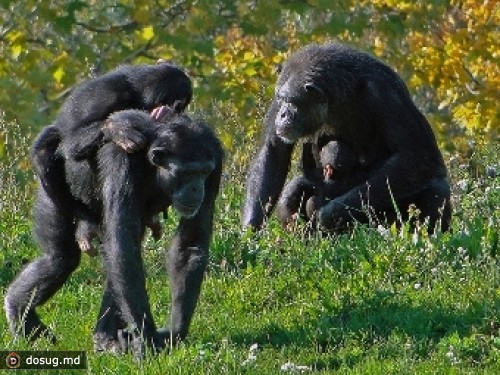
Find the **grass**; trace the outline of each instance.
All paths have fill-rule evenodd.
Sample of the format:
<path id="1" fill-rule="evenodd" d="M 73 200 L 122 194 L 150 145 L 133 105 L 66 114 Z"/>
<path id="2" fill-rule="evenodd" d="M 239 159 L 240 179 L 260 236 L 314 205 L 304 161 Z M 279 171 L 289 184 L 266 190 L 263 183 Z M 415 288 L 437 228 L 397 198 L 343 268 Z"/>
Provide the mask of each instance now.
<path id="1" fill-rule="evenodd" d="M 400 374 L 491 374 L 500 372 L 500 293 L 498 248 L 499 208 L 500 201 L 498 177 L 488 177 L 488 166 L 498 162 L 498 146 L 493 145 L 464 161 L 449 159 L 453 183 L 454 215 L 451 232 L 434 236 L 416 235 L 404 228 L 358 226 L 349 234 L 330 238 L 283 232 L 272 218 L 259 236 L 241 232 L 239 219 L 244 171 L 237 170 L 228 155 L 227 169 L 218 203 L 210 261 L 201 296 L 188 339 L 170 352 L 149 357 L 139 364 L 129 355 L 95 354 L 92 350 L 92 332 L 98 312 L 104 277 L 99 259 L 84 257 L 81 266 L 58 294 L 38 311 L 57 334 L 59 341 L 55 346 L 44 340 L 31 344 L 21 339 L 14 339 L 7 330 L 4 315 L 0 316 L 0 348 L 7 350 L 87 350 L 89 374 L 255 374 L 299 373 Z M 0 292 L 3 296 L 6 288 L 23 264 L 37 255 L 38 249 L 31 235 L 30 211 L 33 193 L 33 176 L 24 159 L 29 142 L 19 134 L 16 125 L 4 126 L 0 130 L 19 143 L 4 145 L 0 176 L 0 237 Z M 159 325 L 168 323 L 169 293 L 164 266 L 168 235 L 158 242 L 146 238 L 144 254 L 152 309 Z M 165 232 L 173 231 L 175 216 L 170 214 Z"/>

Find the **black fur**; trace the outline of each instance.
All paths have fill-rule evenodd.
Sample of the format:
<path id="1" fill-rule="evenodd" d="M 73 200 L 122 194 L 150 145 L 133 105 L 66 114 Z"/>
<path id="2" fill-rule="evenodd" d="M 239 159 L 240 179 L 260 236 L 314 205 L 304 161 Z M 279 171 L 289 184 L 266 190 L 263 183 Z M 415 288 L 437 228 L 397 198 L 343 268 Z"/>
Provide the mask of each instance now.
<path id="1" fill-rule="evenodd" d="M 326 204 L 319 212 L 319 224 L 328 230 L 349 226 L 353 221 L 368 222 L 367 207 L 381 218 L 388 217 L 390 221 L 394 220 L 397 209 L 406 219 L 409 206 L 414 203 L 421 211 L 420 219 L 429 218 L 429 230 L 433 230 L 437 221 L 441 219 L 441 229 L 446 230 L 449 226 L 451 211 L 449 200 L 450 192 L 446 168 L 429 123 L 414 104 L 404 83 L 392 69 L 370 55 L 340 44 L 312 45 L 307 46 L 293 54 L 284 65 L 278 79 L 275 96 L 266 115 L 264 141 L 250 169 L 247 181 L 247 194 L 242 217 L 243 225 L 260 228 L 280 196 L 288 172 L 294 144 L 300 139 L 316 145 L 320 136 L 330 136 L 349 145 L 357 156 L 362 167 L 367 169 L 369 178 Z M 397 205 L 395 210 L 393 198 Z"/>
<path id="2" fill-rule="evenodd" d="M 153 120 L 148 112 L 128 110 L 113 113 L 103 126 L 135 126 L 145 136 L 147 148 L 129 154 L 114 142 L 105 143 L 97 151 L 93 163 L 95 169 L 78 169 L 79 162 L 70 159 L 66 160 L 66 169 L 72 176 L 68 181 L 72 194 L 93 215 L 98 218 L 107 281 L 95 333 L 96 350 L 108 350 L 119 351 L 130 348 L 138 355 L 142 355 L 144 344 L 159 348 L 164 347 L 172 338 L 175 342 L 186 336 L 199 297 L 204 271 L 207 264 L 215 200 L 220 182 L 223 155 L 220 143 L 208 127 L 181 114 L 175 114 L 159 122 Z M 39 187 L 34 218 L 36 236 L 43 254 L 25 267 L 9 287 L 5 299 L 5 308 L 11 331 L 33 338 L 43 335 L 53 337 L 34 310 L 55 294 L 79 264 L 81 252 L 75 240 L 76 225 L 72 206 L 61 208 L 53 201 L 44 188 Z M 167 329 L 157 329 L 150 310 L 141 255 L 141 244 L 147 222 L 150 217 L 166 210 L 170 206 L 175 207 L 181 217 L 168 254 L 168 266 L 172 298 L 171 326 Z"/>
<path id="3" fill-rule="evenodd" d="M 80 169 L 93 168 L 89 163 L 98 148 L 106 141 L 102 126 L 104 120 L 113 112 L 125 109 L 139 109 L 149 111 L 163 105 L 171 106 L 179 113 L 189 104 L 192 96 L 192 88 L 190 79 L 180 68 L 164 63 L 153 65 L 122 66 L 108 73 L 78 85 L 64 103 L 54 123 L 42 130 L 32 146 L 31 154 L 35 170 L 48 194 L 56 204 L 63 206 L 71 205 L 72 198 L 69 192 L 64 169 L 64 160 L 82 161 Z M 130 127 L 127 132 L 117 131 L 107 136 L 118 143 L 125 138 L 132 145 L 130 151 L 143 147 L 145 142 L 144 134 Z"/>
<path id="4" fill-rule="evenodd" d="M 64 103 L 54 123 L 42 130 L 32 146 L 31 154 L 34 167 L 44 189 L 53 202 L 63 209 L 70 206 L 74 208 L 74 214 L 78 221 L 77 232 L 77 240 L 81 249 L 92 255 L 96 254 L 91 239 L 96 235 L 98 219 L 86 208 L 92 202 L 75 199 L 83 185 L 93 185 L 93 181 L 89 181 L 85 184 L 72 185 L 72 192 L 67 182 L 84 175 L 93 180 L 94 174 L 90 172 L 95 169 L 94 157 L 97 150 L 105 141 L 112 140 L 131 153 L 145 146 L 146 139 L 145 128 L 140 131 L 132 126 L 104 129 L 102 125 L 111 113 L 125 109 L 139 109 L 150 111 L 161 106 L 167 106 L 175 112 L 182 112 L 192 99 L 192 88 L 190 79 L 180 68 L 166 63 L 152 65 L 122 66 L 108 73 L 78 85 Z M 158 234 L 153 217 L 151 223 L 154 233 Z"/>
<path id="5" fill-rule="evenodd" d="M 327 202 L 345 193 L 350 189 L 366 180 L 367 172 L 360 164 L 355 153 L 347 144 L 335 140 L 331 140 L 323 145 L 317 155 L 319 166 L 315 168 L 314 174 L 311 173 L 312 169 L 306 166 L 307 155 L 303 154 L 303 174 L 294 178 L 286 184 L 276 206 L 276 213 L 279 221 L 284 228 L 297 219 L 296 215 L 307 221 L 315 222 L 315 215 Z M 305 152 L 316 153 L 312 150 Z"/>

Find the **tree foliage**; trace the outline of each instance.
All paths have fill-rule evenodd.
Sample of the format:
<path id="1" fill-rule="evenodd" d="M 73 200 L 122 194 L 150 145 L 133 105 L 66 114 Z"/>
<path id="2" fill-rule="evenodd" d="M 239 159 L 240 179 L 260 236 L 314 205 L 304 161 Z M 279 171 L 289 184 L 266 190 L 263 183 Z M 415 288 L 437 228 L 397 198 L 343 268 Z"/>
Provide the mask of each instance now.
<path id="1" fill-rule="evenodd" d="M 0 0 L 0 52 L 3 58 L 0 62 L 0 110 L 5 112 L 6 121 L 17 120 L 26 132 L 37 131 L 53 118 L 61 102 L 77 82 L 125 63 L 154 62 L 158 57 L 171 60 L 187 69 L 195 84 L 194 108 L 225 123 L 218 124 L 217 131 L 230 151 L 245 138 L 251 138 L 259 132 L 263 111 L 272 94 L 276 75 L 275 67 L 293 51 L 306 43 L 333 40 L 346 42 L 375 54 L 393 66 L 405 79 L 418 104 L 431 120 L 442 146 L 450 150 L 463 149 L 471 138 L 498 140 L 499 116 L 499 41 L 500 7 L 498 2 L 486 0 L 445 1 L 437 0 L 425 2 L 376 0 L 372 1 L 282 0 L 269 2 L 256 0 L 237 2 L 225 0 L 124 0 L 84 1 L 76 0 L 20 1 Z"/>

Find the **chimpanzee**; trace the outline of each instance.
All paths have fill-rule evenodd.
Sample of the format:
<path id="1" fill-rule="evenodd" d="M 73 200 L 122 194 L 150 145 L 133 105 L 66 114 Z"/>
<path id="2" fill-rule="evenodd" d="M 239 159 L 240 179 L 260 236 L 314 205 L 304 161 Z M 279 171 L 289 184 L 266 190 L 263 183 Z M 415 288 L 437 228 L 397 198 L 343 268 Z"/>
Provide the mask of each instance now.
<path id="1" fill-rule="evenodd" d="M 274 98 L 264 119 L 265 127 L 264 141 L 249 171 L 246 195 L 242 218 L 243 225 L 258 228 L 262 226 L 265 216 L 270 214 L 282 190 L 289 168 L 294 144 L 300 139 L 315 143 L 320 136 L 329 135 L 349 145 L 357 156 L 361 166 L 367 168 L 369 178 L 326 204 L 318 213 L 319 224 L 326 230 L 347 227 L 354 221 L 369 222 L 368 212 L 374 212 L 383 217 L 398 211 L 405 217 L 409 205 L 414 204 L 421 212 L 420 219 L 428 219 L 430 232 L 440 220 L 441 230 L 448 230 L 451 214 L 450 191 L 446 168 L 430 125 L 413 102 L 406 86 L 399 76 L 388 66 L 368 54 L 337 43 L 323 45 L 311 44 L 294 53 L 284 65 L 278 79 Z"/>
<path id="2" fill-rule="evenodd" d="M 46 127 L 35 140 L 31 153 L 34 167 L 43 187 L 55 203 L 62 207 L 73 206 L 80 225 L 77 229 L 77 240 L 82 250 L 92 255 L 96 253 L 90 239 L 99 219 L 92 215 L 82 202 L 75 202 L 66 180 L 72 178 L 66 175 L 65 160 L 79 161 L 78 171 L 89 177 L 95 176 L 89 170 L 96 168 L 92 164 L 95 153 L 101 144 L 106 141 L 102 126 L 103 121 L 113 112 L 124 109 L 139 109 L 152 111 L 152 116 L 157 119 L 163 115 L 163 110 L 167 108 L 181 113 L 189 103 L 192 97 L 192 87 L 190 79 L 180 68 L 160 60 L 156 65 L 125 65 L 103 75 L 80 84 L 65 101 L 54 123 Z M 114 133 L 114 141 L 122 146 L 126 151 L 131 152 L 142 147 L 145 141 L 142 133 L 131 127 L 126 134 L 118 131 Z M 154 237 L 158 238 L 161 234 L 157 219 L 153 217 L 149 223 Z"/>
<path id="3" fill-rule="evenodd" d="M 139 355 L 143 354 L 144 344 L 158 348 L 186 337 L 199 296 L 203 275 L 207 264 L 215 200 L 217 195 L 221 176 L 223 152 L 220 143 L 209 127 L 180 113 L 156 121 L 145 111 L 127 110 L 112 113 L 102 126 L 105 131 L 127 134 L 134 129 L 142 133 L 145 144 L 133 153 L 128 153 L 114 141 L 102 144 L 97 151 L 92 168 L 79 168 L 80 163 L 67 159 L 68 184 L 72 192 L 91 214 L 99 217 L 106 281 L 106 286 L 94 334 L 96 350 L 120 350 L 129 348 Z M 62 207 L 55 203 L 46 190 L 39 186 L 34 213 L 34 230 L 43 254 L 25 267 L 9 287 L 5 299 L 5 310 L 11 330 L 34 339 L 42 335 L 53 338 L 52 334 L 41 321 L 35 309 L 53 296 L 78 266 L 81 254 L 75 239 L 76 227 L 73 206 Z M 150 310 L 141 255 L 141 242 L 144 234 L 146 221 L 171 205 L 178 213 L 180 219 L 167 256 L 172 299 L 171 325 L 169 329 L 157 329 Z"/>
<path id="4" fill-rule="evenodd" d="M 279 222 L 285 228 L 297 218 L 297 215 L 307 221 L 314 222 L 316 212 L 326 204 L 327 200 L 331 200 L 343 194 L 355 186 L 366 180 L 368 176 L 364 167 L 362 167 L 356 155 L 350 147 L 343 142 L 332 140 L 322 146 L 318 154 L 320 165 L 321 177 L 312 179 L 307 177 L 305 172 L 300 176 L 295 177 L 285 186 L 276 206 L 276 211 Z M 304 165 L 302 170 L 307 171 Z"/>

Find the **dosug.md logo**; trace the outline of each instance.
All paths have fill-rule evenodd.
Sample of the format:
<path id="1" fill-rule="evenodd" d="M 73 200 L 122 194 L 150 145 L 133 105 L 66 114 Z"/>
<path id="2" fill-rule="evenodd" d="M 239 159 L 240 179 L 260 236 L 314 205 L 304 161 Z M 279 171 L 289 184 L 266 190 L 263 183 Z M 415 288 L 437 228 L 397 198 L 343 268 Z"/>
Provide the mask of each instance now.
<path id="1" fill-rule="evenodd" d="M 19 367 L 21 363 L 21 359 L 20 356 L 16 353 L 15 352 L 11 352 L 6 358 L 6 364 L 8 368 L 13 369 L 14 369 Z"/>

